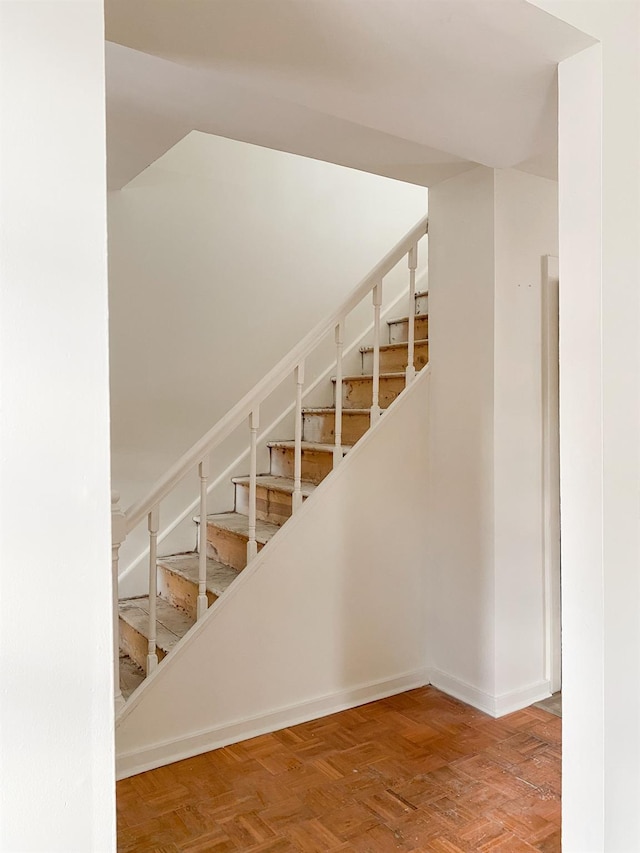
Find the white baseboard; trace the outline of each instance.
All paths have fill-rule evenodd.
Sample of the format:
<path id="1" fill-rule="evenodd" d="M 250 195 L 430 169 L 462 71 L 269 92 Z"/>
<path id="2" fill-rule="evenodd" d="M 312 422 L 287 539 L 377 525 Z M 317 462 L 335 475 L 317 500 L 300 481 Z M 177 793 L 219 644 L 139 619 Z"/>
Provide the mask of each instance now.
<path id="1" fill-rule="evenodd" d="M 334 693 L 291 706 L 218 726 L 169 741 L 162 742 L 116 755 L 116 779 L 122 779 L 234 743 L 319 718 L 409 690 L 431 684 L 439 690 L 496 718 L 521 709 L 550 696 L 549 682 L 545 680 L 505 694 L 494 696 L 436 669 L 418 669 L 393 678 L 345 689 Z"/>
<path id="2" fill-rule="evenodd" d="M 501 717 L 505 715 L 522 709 L 551 696 L 550 683 L 547 679 L 495 697 L 495 717 Z"/>
<path id="3" fill-rule="evenodd" d="M 393 678 L 349 688 L 292 706 L 226 724 L 169 741 L 118 754 L 116 761 L 116 779 L 121 779 L 247 739 L 325 716 L 428 684 L 428 670 L 420 669 Z"/>
<path id="4" fill-rule="evenodd" d="M 503 716 L 526 707 L 551 695 L 549 680 L 544 680 L 507 693 L 495 696 L 481 690 L 441 671 L 431 668 L 428 672 L 429 683 L 443 692 L 472 706 L 495 718 Z"/>

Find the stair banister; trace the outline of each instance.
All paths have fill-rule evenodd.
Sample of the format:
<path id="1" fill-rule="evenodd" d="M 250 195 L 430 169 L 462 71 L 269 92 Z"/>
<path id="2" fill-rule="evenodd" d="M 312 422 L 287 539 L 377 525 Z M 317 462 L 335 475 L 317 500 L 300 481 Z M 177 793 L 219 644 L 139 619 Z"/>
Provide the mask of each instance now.
<path id="1" fill-rule="evenodd" d="M 370 411 L 370 422 L 372 427 L 379 420 L 381 413 L 381 408 L 379 404 L 380 357 L 380 315 L 382 300 L 382 277 L 373 288 L 374 323 L 373 368 L 372 399 L 372 403 Z"/>
<path id="2" fill-rule="evenodd" d="M 292 512 L 295 513 L 302 505 L 301 477 L 302 469 L 302 396 L 304 381 L 304 375 L 305 363 L 303 359 L 298 365 L 296 369 L 296 395 L 295 418 L 294 445 L 294 489 L 292 499 Z"/>
<path id="3" fill-rule="evenodd" d="M 250 427 L 250 478 L 249 491 L 248 524 L 247 562 L 250 562 L 257 554 L 257 541 L 256 537 L 257 515 L 257 436 L 259 425 L 259 410 L 257 406 L 251 413 L 249 421 Z M 201 530 L 203 526 L 201 521 Z"/>
<path id="4" fill-rule="evenodd" d="M 417 264 L 417 259 L 418 247 L 416 242 L 409 251 L 408 256 L 409 278 L 410 278 L 409 293 L 408 330 L 408 354 L 406 372 L 406 383 L 407 387 L 415 378 L 416 374 L 414 360 L 415 318 L 416 311 L 415 304 L 415 280 Z"/>
<path id="5" fill-rule="evenodd" d="M 206 592 L 207 556 L 207 540 L 206 523 L 200 523 L 198 535 L 198 592 L 196 616 L 199 620 L 205 613 L 208 607 L 208 600 Z M 200 493 L 199 511 L 201 520 L 207 518 L 207 506 L 209 466 L 209 454 L 199 463 Z"/>
<path id="6" fill-rule="evenodd" d="M 155 483 L 147 497 L 131 505 L 126 511 L 126 533 L 131 532 L 145 516 L 156 510 L 163 498 L 219 444 L 235 430 L 265 398 L 269 396 L 287 375 L 291 374 L 315 348 L 320 340 L 335 329 L 336 325 L 353 310 L 368 293 L 380 284 L 382 280 L 427 232 L 429 219 L 425 217 L 403 237 L 354 289 L 337 310 L 313 329 L 249 392 L 198 441 Z M 378 360 L 379 356 L 379 330 L 378 326 Z"/>
<path id="7" fill-rule="evenodd" d="M 340 321 L 336 326 L 335 331 L 336 355 L 336 389 L 340 389 L 340 393 L 336 393 L 335 400 L 334 431 L 334 445 L 333 466 L 334 468 L 339 464 L 343 457 L 342 448 L 342 379 L 343 337 L 344 321 Z"/>
<path id="8" fill-rule="evenodd" d="M 157 537 L 159 526 L 159 508 L 156 504 L 148 514 L 148 529 L 150 542 L 149 561 L 149 629 L 147 663 L 146 670 L 148 676 L 154 671 L 158 664 L 157 647 L 157 623 L 156 616 L 157 594 Z"/>
<path id="9" fill-rule="evenodd" d="M 114 669 L 114 689 L 115 709 L 116 713 L 124 706 L 125 702 L 120 685 L 119 650 L 118 582 L 119 552 L 120 547 L 126 536 L 126 527 L 125 516 L 120 507 L 120 495 L 114 490 L 111 495 L 111 513 L 112 523 L 111 527 L 112 541 L 112 582 L 113 616 Z"/>

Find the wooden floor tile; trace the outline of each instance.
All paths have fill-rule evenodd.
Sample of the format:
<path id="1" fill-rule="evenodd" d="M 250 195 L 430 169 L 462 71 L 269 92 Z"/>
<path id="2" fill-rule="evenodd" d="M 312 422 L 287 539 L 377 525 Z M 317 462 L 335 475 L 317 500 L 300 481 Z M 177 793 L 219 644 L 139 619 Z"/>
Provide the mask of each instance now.
<path id="1" fill-rule="evenodd" d="M 529 708 L 496 721 L 428 686 L 240 743 L 118 782 L 118 852 L 176 853 L 378 853 L 389 851 L 444 853 L 560 853 L 561 719 L 540 708 Z"/>
<path id="2" fill-rule="evenodd" d="M 286 828 L 285 833 L 296 849 L 308 853 L 328 853 L 344 846 L 343 841 L 334 835 L 318 817 L 301 823 L 291 824 Z"/>

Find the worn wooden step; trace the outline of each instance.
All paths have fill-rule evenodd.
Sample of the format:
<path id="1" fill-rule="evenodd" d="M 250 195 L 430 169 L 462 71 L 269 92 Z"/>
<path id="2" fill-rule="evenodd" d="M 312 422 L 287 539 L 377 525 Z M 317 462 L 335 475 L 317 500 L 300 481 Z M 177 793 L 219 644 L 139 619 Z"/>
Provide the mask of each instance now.
<path id="1" fill-rule="evenodd" d="M 144 680 L 146 676 L 145 671 L 126 654 L 121 650 L 119 656 L 119 682 L 122 695 L 125 700 L 131 695 Z"/>
<path id="2" fill-rule="evenodd" d="M 294 480 L 290 478 L 266 474 L 256 476 L 256 518 L 281 526 L 292 514 L 292 506 L 294 487 Z M 249 493 L 250 477 L 234 477 L 232 481 L 235 486 L 235 511 L 244 515 L 249 515 Z M 317 486 L 302 480 L 301 485 L 302 496 L 304 501 Z"/>
<path id="3" fill-rule="evenodd" d="M 303 480 L 316 484 L 320 483 L 333 469 L 334 446 L 330 443 L 322 443 L 302 441 L 301 446 L 301 475 Z M 270 453 L 270 471 L 271 475 L 293 478 L 294 474 L 295 442 L 291 441 L 268 442 Z M 348 446 L 343 445 L 343 456 L 348 451 Z"/>
<path id="4" fill-rule="evenodd" d="M 416 315 L 428 314 L 428 291 L 422 291 L 415 294 L 415 309 Z"/>
<path id="5" fill-rule="evenodd" d="M 159 558 L 157 575 L 158 593 L 167 602 L 185 612 L 194 621 L 197 615 L 198 580 L 199 576 L 199 556 L 197 551 L 183 554 L 172 555 Z M 208 557 L 206 589 L 209 606 L 224 593 L 238 576 L 238 572 L 233 568 Z"/>
<path id="6" fill-rule="evenodd" d="M 335 439 L 335 409 L 327 407 L 303 409 L 303 440 L 310 442 L 331 444 Z M 343 444 L 350 446 L 355 444 L 367 431 L 370 425 L 370 414 L 368 408 L 343 410 L 342 423 L 342 440 Z"/>
<path id="7" fill-rule="evenodd" d="M 207 518 L 207 532 L 208 556 L 239 571 L 247 565 L 248 516 L 234 512 L 210 515 Z M 259 551 L 278 530 L 279 526 L 273 523 L 258 519 L 256 527 L 256 539 Z"/>
<path id="8" fill-rule="evenodd" d="M 380 372 L 397 372 L 406 370 L 408 358 L 408 343 L 396 343 L 380 346 Z M 428 363 L 428 340 L 414 340 L 414 366 L 417 372 Z M 373 370 L 373 347 L 362 347 L 360 350 L 362 358 L 362 374 L 370 374 Z"/>
<path id="9" fill-rule="evenodd" d="M 369 375 L 344 377 L 342 384 L 342 404 L 345 409 L 370 407 L 372 403 L 373 376 Z M 405 372 L 379 374 L 379 404 L 381 408 L 387 408 L 404 389 L 406 382 Z M 331 378 L 334 385 L 334 399 L 335 397 L 335 378 Z"/>
<path id="10" fill-rule="evenodd" d="M 387 321 L 389 334 L 389 344 L 407 342 L 408 338 L 408 317 L 403 317 Z M 416 315 L 414 322 L 414 340 L 428 338 L 428 314 Z"/>
<path id="11" fill-rule="evenodd" d="M 120 649 L 140 667 L 146 670 L 146 662 L 148 650 L 149 622 L 149 596 L 120 600 L 119 607 Z M 156 602 L 157 625 L 156 629 L 157 637 L 156 642 L 158 661 L 162 660 L 175 646 L 193 625 L 195 620 L 182 611 L 174 607 L 158 596 Z"/>

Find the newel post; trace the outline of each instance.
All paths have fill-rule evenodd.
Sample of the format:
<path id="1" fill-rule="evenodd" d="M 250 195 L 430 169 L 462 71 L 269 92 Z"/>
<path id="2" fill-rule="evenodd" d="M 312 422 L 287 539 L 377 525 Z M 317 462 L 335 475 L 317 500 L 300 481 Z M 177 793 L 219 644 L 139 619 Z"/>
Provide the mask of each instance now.
<path id="1" fill-rule="evenodd" d="M 112 545 L 112 600 L 113 622 L 113 632 L 114 682 L 115 710 L 116 714 L 125 704 L 120 685 L 119 656 L 119 607 L 118 584 L 119 550 L 122 543 L 126 537 L 126 518 L 120 507 L 120 495 L 114 490 L 111 495 Z"/>

